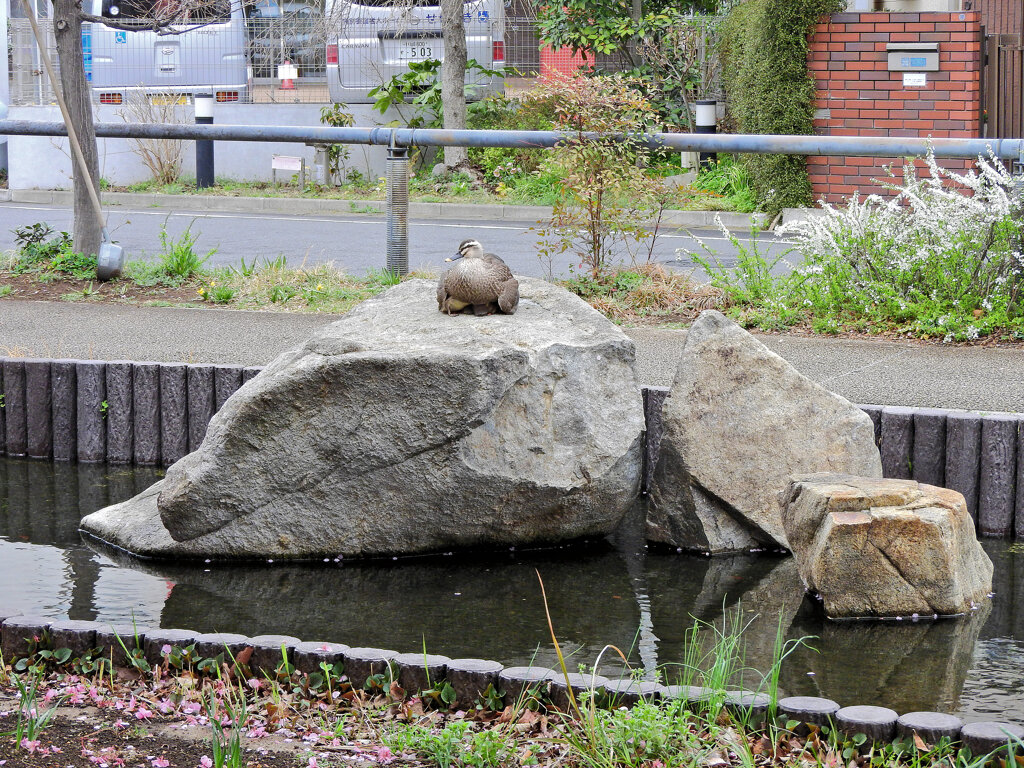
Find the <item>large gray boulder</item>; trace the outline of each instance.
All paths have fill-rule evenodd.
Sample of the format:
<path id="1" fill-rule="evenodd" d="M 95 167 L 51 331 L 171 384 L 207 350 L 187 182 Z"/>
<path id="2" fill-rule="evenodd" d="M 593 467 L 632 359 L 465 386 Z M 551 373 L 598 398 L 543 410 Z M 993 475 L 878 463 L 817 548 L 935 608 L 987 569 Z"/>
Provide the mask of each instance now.
<path id="1" fill-rule="evenodd" d="M 720 553 L 771 547 L 788 548 L 778 498 L 792 475 L 828 470 L 881 478 L 881 463 L 870 418 L 856 406 L 816 384 L 719 312 L 706 310 L 688 330 L 672 389 L 665 401 L 662 416 L 664 428 L 652 485 L 647 529 L 650 540 L 686 549 Z"/>
<path id="2" fill-rule="evenodd" d="M 446 315 L 438 311 L 434 283 L 422 280 L 403 282 L 320 331 L 299 350 L 284 354 L 230 398 L 212 420 L 202 447 L 170 467 L 164 480 L 133 499 L 86 517 L 81 526 L 88 534 L 136 554 L 153 557 L 291 558 L 421 553 L 459 547 L 541 544 L 611 532 L 637 495 L 644 424 L 641 395 L 634 375 L 634 345 L 621 331 L 576 296 L 540 280 L 523 279 L 519 311 L 513 316 Z"/>
<path id="3" fill-rule="evenodd" d="M 953 615 L 971 612 L 983 604 L 992 588 L 993 564 L 978 542 L 964 498 L 959 492 L 906 480 L 867 478 L 839 474 L 820 473 L 794 478 L 782 497 L 784 526 L 804 585 L 821 597 L 826 613 L 833 618 Z"/>

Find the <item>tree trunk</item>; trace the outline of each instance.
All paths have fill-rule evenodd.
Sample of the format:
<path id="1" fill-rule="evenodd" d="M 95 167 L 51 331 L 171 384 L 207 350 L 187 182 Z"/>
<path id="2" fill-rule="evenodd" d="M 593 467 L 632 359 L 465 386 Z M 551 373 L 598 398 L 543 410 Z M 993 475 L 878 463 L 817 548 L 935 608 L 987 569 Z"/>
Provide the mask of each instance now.
<path id="1" fill-rule="evenodd" d="M 442 86 L 443 125 L 446 130 L 466 129 L 465 77 L 467 62 L 467 51 L 464 21 L 464 9 L 463 0 L 441 0 L 441 12 L 442 32 L 444 43 L 444 59 L 441 72 Z M 466 147 L 446 147 L 444 151 L 444 163 L 450 169 L 469 158 Z"/>
<path id="2" fill-rule="evenodd" d="M 91 88 L 85 77 L 81 31 L 80 0 L 53 0 L 54 28 L 59 62 L 61 88 L 72 124 L 77 134 L 91 176 L 91 182 L 98 190 L 98 154 L 91 100 Z M 72 149 L 68 148 L 73 170 L 74 208 L 74 250 L 88 256 L 99 252 L 102 225 L 90 198 L 88 185 L 90 180 L 85 177 Z"/>

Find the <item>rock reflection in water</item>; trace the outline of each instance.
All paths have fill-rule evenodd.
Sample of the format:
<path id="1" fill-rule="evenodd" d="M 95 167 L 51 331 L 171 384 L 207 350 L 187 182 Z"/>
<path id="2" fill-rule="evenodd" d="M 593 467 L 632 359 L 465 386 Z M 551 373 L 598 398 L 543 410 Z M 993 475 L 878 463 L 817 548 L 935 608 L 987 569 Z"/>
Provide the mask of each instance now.
<path id="1" fill-rule="evenodd" d="M 855 701 L 859 704 L 886 706 L 901 712 L 928 710 L 952 712 L 960 709 L 960 698 L 978 636 L 989 615 L 991 604 L 987 602 L 969 616 L 938 620 L 875 622 L 821 620 L 814 609 L 798 616 L 791 632 L 819 635 L 820 639 L 811 644 L 822 652 L 798 651 L 783 671 L 781 685 L 793 694 L 823 696 L 843 702 Z"/>
<path id="2" fill-rule="evenodd" d="M 407 651 L 427 650 L 446 654 L 489 657 L 508 663 L 555 664 L 535 570 L 544 578 L 555 628 L 573 666 L 592 664 L 606 642 L 630 650 L 633 664 L 648 670 L 682 661 L 686 631 L 696 619 L 721 625 L 724 613 L 739 610 L 750 623 L 745 636 L 747 665 L 763 672 L 768 668 L 779 616 L 788 638 L 815 635 L 815 652 L 802 648 L 784 665 L 781 685 L 786 694 L 825 695 L 845 703 L 881 704 L 901 710 L 940 709 L 957 711 L 971 719 L 1024 719 L 1024 553 L 1004 542 L 985 542 L 995 565 L 995 600 L 967 619 L 874 624 L 828 622 L 804 599 L 792 558 L 743 556 L 706 558 L 647 550 L 642 540 L 639 508 L 610 543 L 589 548 L 363 563 L 217 567 L 160 565 L 132 560 L 115 562 L 84 547 L 76 531 L 80 516 L 141 491 L 159 476 L 152 470 L 0 459 L 0 608 L 64 618 L 151 622 L 200 630 L 285 634 Z"/>

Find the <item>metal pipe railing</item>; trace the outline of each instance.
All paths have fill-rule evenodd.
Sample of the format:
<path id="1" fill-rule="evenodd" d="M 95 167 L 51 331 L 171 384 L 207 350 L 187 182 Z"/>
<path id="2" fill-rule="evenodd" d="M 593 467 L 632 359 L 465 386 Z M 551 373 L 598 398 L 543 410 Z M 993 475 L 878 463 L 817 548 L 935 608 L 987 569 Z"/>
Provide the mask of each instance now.
<path id="1" fill-rule="evenodd" d="M 357 144 L 406 147 L 415 146 L 439 146 L 548 148 L 578 137 L 575 132 L 549 131 L 459 130 L 362 127 L 212 125 L 128 123 L 97 123 L 96 136 L 103 138 L 136 138 L 235 141 Z M 650 147 L 681 151 L 884 157 L 924 156 L 931 150 L 937 158 L 973 158 L 990 153 L 1003 160 L 1019 161 L 1024 155 L 1024 139 L 905 138 L 893 137 L 750 135 L 720 134 L 639 133 L 618 137 Z M 0 135 L 66 136 L 67 132 L 63 123 L 20 120 L 0 120 Z M 596 138 L 602 134 L 586 133 L 585 137 Z"/>
<path id="2" fill-rule="evenodd" d="M 130 138 L 303 143 L 312 144 L 357 144 L 389 147 L 387 266 L 403 275 L 408 267 L 407 215 L 408 173 L 398 172 L 411 146 L 436 146 L 550 148 L 579 137 L 575 132 L 555 131 L 458 130 L 373 127 L 274 126 L 126 123 L 99 123 L 95 125 L 97 138 Z M 1024 165 L 1024 138 L 989 139 L 886 137 L 647 133 L 612 136 L 618 140 L 629 141 L 651 148 L 660 148 L 681 152 L 787 154 L 807 156 L 907 157 L 923 156 L 931 152 L 939 159 L 969 159 L 988 155 Z M 21 120 L 0 120 L 0 135 L 67 136 L 64 123 Z M 604 134 L 584 133 L 585 138 L 601 138 Z M 392 211 L 392 201 L 400 210 Z"/>

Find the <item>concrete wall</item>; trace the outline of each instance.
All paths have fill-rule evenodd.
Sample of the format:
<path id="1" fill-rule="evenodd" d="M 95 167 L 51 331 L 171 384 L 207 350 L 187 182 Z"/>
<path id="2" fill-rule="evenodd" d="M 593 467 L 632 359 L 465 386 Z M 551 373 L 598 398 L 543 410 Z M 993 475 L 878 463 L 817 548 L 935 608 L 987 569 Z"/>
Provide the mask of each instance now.
<path id="1" fill-rule="evenodd" d="M 71 189 L 71 161 L 66 138 L 50 137 L 12 136 L 9 140 L 9 188 L 14 189 Z M 215 176 L 244 181 L 271 180 L 271 159 L 274 154 L 305 157 L 310 174 L 313 169 L 314 149 L 301 143 L 217 142 L 215 146 Z M 217 124 L 320 126 L 320 104 L 216 104 L 213 118 Z M 112 184 L 127 185 L 149 180 L 151 175 L 126 139 L 99 139 L 100 176 Z M 385 171 L 386 148 L 352 145 L 348 166 L 371 178 L 383 176 Z M 10 108 L 10 119 L 61 122 L 61 114 L 56 106 L 22 106 Z M 368 105 L 352 105 L 350 109 L 357 125 L 368 126 L 386 124 L 392 116 L 383 116 Z M 123 107 L 102 105 L 96 108 L 97 121 L 102 122 L 122 122 Z M 194 142 L 185 142 L 182 175 L 195 176 Z M 194 118 L 192 107 L 181 107 L 182 122 L 192 122 Z"/>
<path id="2" fill-rule="evenodd" d="M 261 369 L 237 366 L 0 358 L 0 454 L 47 459 L 167 466 L 201 445 L 209 420 L 233 392 Z M 874 424 L 885 477 L 912 479 L 962 492 L 980 535 L 1024 539 L 1024 414 L 986 414 L 958 411 L 863 405 Z M 661 410 L 668 388 L 647 386 L 643 391 L 647 431 L 644 488 L 649 486 L 661 437 Z"/>

